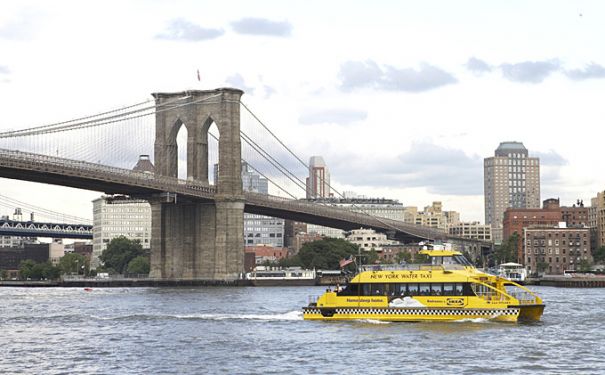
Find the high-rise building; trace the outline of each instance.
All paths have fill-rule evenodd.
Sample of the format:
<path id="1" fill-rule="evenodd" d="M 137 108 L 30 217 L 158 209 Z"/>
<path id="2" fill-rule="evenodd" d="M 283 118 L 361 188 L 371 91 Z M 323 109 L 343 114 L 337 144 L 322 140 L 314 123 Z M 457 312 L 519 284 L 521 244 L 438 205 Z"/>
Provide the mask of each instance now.
<path id="1" fill-rule="evenodd" d="M 327 198 L 331 196 L 330 191 L 330 175 L 329 170 L 325 162 L 321 156 L 311 156 L 309 163 L 309 176 L 306 180 L 306 195 L 307 199 Z"/>
<path id="2" fill-rule="evenodd" d="M 242 162 L 242 171 L 241 175 L 242 179 L 243 189 L 244 192 L 255 192 L 263 194 L 268 194 L 268 180 L 252 170 L 251 166 L 247 162 Z"/>
<path id="3" fill-rule="evenodd" d="M 144 249 L 149 249 L 151 244 L 151 206 L 147 201 L 139 199 L 134 199 L 123 196 L 103 196 L 93 201 L 93 251 L 91 263 L 91 267 L 96 269 L 100 264 L 99 257 L 106 248 L 108 243 L 113 239 L 117 237 L 123 236 L 131 240 L 138 240 Z"/>
<path id="4" fill-rule="evenodd" d="M 114 238 L 122 236 L 132 240 L 138 240 L 144 249 L 150 249 L 151 243 L 151 206 L 146 200 L 138 199 L 134 199 L 127 196 L 115 195 L 117 196 L 102 196 L 93 201 L 93 238 L 91 266 L 93 269 L 101 265 L 99 258 L 103 251 L 107 248 L 107 244 Z M 150 174 L 154 172 L 154 167 L 149 158 L 149 155 L 140 155 L 139 159 L 133 169 L 133 171 L 141 172 Z"/>
<path id="5" fill-rule="evenodd" d="M 492 236 L 495 243 L 503 243 L 503 216 L 506 208 L 540 208 L 540 172 L 539 157 L 529 157 L 528 151 L 521 142 L 502 142 L 495 151 L 495 157 L 484 158 L 484 189 L 485 211 L 485 223 L 492 226 Z"/>
<path id="6" fill-rule="evenodd" d="M 244 213 L 244 242 L 245 246 L 268 245 L 280 248 L 284 246 L 284 219 L 270 217 L 268 216 Z M 242 176 L 243 190 L 246 192 L 253 192 L 263 194 L 268 194 L 268 180 L 254 171 L 247 163 L 243 162 L 241 176 Z"/>

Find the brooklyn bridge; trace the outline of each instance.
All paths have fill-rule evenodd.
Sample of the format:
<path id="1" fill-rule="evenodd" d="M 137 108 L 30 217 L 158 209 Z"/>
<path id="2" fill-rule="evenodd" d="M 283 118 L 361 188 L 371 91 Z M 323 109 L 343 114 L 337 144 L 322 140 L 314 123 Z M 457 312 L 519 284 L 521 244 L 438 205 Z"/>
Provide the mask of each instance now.
<path id="1" fill-rule="evenodd" d="M 293 152 L 241 99 L 243 91 L 232 88 L 152 94 L 154 99 L 109 111 L 68 121 L 0 133 L 0 177 L 78 188 L 112 194 L 122 194 L 147 200 L 152 208 L 151 277 L 160 279 L 235 280 L 241 276 L 244 266 L 243 212 L 258 214 L 348 230 L 364 227 L 387 233 L 390 237 L 404 242 L 454 239 L 442 231 L 375 216 L 349 209 L 298 199 L 306 190 L 301 176 L 309 168 L 300 156 Z M 273 195 L 243 191 L 241 173 L 243 161 L 271 182 Z M 131 166 L 140 154 L 154 154 L 155 173 L 132 171 Z M 177 137 L 184 128 L 186 132 L 186 178 L 179 178 L 179 154 Z M 218 165 L 216 179 L 209 179 L 209 165 Z M 476 241 L 477 246 L 490 245 Z M 340 193 L 330 186 L 335 196 Z"/>

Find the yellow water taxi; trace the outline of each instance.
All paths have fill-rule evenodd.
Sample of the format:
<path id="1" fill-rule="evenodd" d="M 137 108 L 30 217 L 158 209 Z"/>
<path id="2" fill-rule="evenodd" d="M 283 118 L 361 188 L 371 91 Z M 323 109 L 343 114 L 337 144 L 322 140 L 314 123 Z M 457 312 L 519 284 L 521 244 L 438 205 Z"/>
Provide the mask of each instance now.
<path id="1" fill-rule="evenodd" d="M 475 268 L 460 252 L 452 250 L 449 245 L 426 245 L 418 252 L 429 257 L 431 264 L 396 266 L 380 266 L 360 272 L 342 289 L 326 291 L 322 296 L 310 302 L 308 306 L 303 308 L 304 320 L 340 320 L 367 319 L 385 321 L 447 321 L 473 319 L 486 319 L 509 322 L 526 321 L 539 321 L 545 308 L 542 299 L 525 287 L 505 278 L 485 273 Z"/>

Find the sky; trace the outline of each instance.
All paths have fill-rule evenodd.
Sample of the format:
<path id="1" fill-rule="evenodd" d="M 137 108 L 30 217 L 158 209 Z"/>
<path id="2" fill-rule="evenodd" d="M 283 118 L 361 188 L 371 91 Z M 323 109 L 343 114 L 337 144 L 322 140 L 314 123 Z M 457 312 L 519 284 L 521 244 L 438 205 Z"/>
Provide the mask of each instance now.
<path id="1" fill-rule="evenodd" d="M 423 207 L 442 200 L 445 210 L 460 211 L 462 220 L 484 222 L 483 193 L 483 159 L 492 156 L 501 141 L 519 141 L 541 160 L 541 199 L 560 198 L 563 205 L 570 205 L 580 198 L 587 202 L 605 187 L 603 136 L 605 73 L 605 2 L 599 1 L 287 1 L 2 1 L 0 5 L 0 130 L 26 128 L 96 113 L 149 99 L 152 92 L 237 87 L 246 91 L 242 99 L 287 144 L 304 159 L 321 154 L 331 171 L 332 186 L 372 197 L 396 198 L 405 205 Z M 92 202 L 100 193 L 1 179 L 2 194 L 38 206 L 92 219 Z"/>

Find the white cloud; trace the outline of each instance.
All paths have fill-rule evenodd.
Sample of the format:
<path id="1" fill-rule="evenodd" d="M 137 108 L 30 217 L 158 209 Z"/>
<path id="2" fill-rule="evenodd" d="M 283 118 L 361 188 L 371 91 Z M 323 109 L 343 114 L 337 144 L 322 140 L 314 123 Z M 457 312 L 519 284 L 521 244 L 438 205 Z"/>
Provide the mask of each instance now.
<path id="1" fill-rule="evenodd" d="M 257 35 L 270 36 L 287 37 L 291 35 L 292 31 L 292 25 L 287 21 L 274 21 L 262 18 L 253 18 L 247 17 L 231 23 L 233 28 L 236 33 L 240 34 Z"/>
<path id="2" fill-rule="evenodd" d="M 451 74 L 439 68 L 426 63 L 422 64 L 419 69 L 409 68 L 398 68 L 391 66 L 380 67 L 377 63 L 371 60 L 364 61 L 366 62 L 354 61 L 348 61 L 342 64 L 339 74 L 341 82 L 340 86 L 343 91 L 350 91 L 355 89 L 368 88 L 382 90 L 413 92 L 421 92 L 431 90 L 445 85 L 452 84 L 457 82 L 456 78 Z"/>
<path id="3" fill-rule="evenodd" d="M 565 73 L 568 77 L 574 80 L 583 80 L 597 78 L 605 78 L 605 68 L 601 65 L 595 63 L 591 63 L 587 65 L 582 69 L 576 69 L 566 70 Z"/>
<path id="4" fill-rule="evenodd" d="M 500 66 L 502 70 L 503 77 L 511 81 L 517 82 L 539 84 L 550 75 L 560 69 L 560 65 L 558 61 L 554 60 L 549 60 L 547 61 L 528 61 L 512 64 L 507 63 Z"/>
<path id="5" fill-rule="evenodd" d="M 165 31 L 162 32 L 156 35 L 157 40 L 158 39 L 195 42 L 218 38 L 224 34 L 224 30 L 216 28 L 206 28 L 181 18 L 177 18 L 170 21 Z"/>

